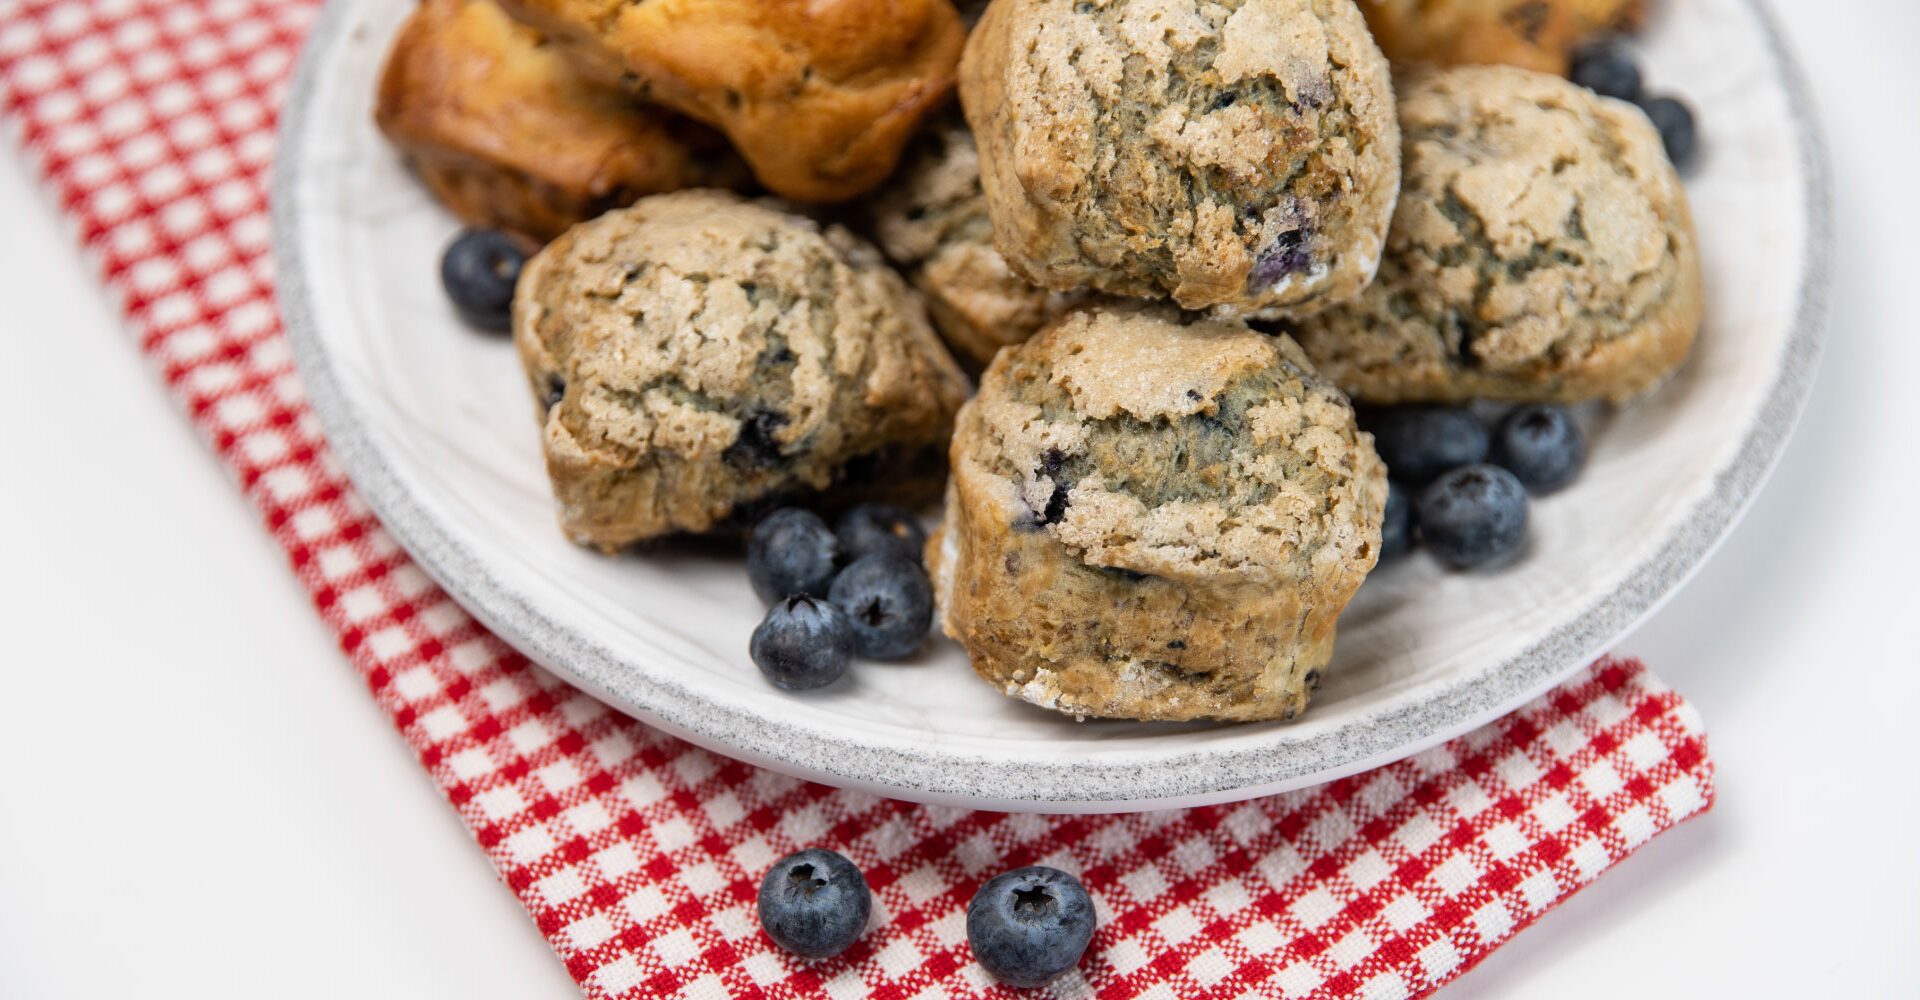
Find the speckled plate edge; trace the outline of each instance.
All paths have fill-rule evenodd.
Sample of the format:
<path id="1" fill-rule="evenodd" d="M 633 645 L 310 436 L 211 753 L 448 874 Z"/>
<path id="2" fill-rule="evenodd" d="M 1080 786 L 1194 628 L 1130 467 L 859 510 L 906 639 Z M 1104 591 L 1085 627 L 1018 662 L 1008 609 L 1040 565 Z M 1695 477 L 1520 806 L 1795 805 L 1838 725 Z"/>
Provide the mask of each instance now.
<path id="1" fill-rule="evenodd" d="M 309 399 L 340 464 L 382 523 L 433 578 L 491 630 L 535 660 L 623 711 L 720 753 L 830 784 L 925 802 L 1028 811 L 1097 812 L 1166 808 L 1243 799 L 1312 785 L 1403 758 L 1470 730 L 1532 699 L 1584 665 L 1674 595 L 1718 546 L 1763 484 L 1791 435 L 1813 380 L 1824 339 L 1833 262 L 1829 166 L 1809 90 L 1765 0 L 1748 0 L 1787 96 L 1803 174 L 1808 232 L 1806 265 L 1777 375 L 1733 458 L 1715 474 L 1712 488 L 1614 592 L 1506 662 L 1445 686 L 1417 689 L 1317 737 L 1249 748 L 1182 752 L 1130 751 L 1090 759 L 1016 760 L 822 734 L 705 700 L 663 678 L 644 676 L 591 637 L 565 629 L 489 571 L 446 527 L 427 514 L 377 447 L 342 385 L 316 326 L 300 235 L 301 146 L 319 77 L 348 28 L 347 2 L 330 0 L 309 37 L 284 105 L 272 182 L 273 253 L 284 325 Z"/>

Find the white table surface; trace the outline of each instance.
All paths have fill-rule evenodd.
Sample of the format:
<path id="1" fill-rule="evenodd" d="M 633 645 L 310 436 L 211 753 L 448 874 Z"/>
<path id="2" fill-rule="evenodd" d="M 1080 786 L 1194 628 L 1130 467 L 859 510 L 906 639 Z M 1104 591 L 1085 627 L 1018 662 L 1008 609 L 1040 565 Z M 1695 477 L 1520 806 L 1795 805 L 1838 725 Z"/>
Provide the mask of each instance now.
<path id="1" fill-rule="evenodd" d="M 6 144 L 0 148 L 0 327 L 8 353 L 0 402 L 0 649 L 0 997 L 564 997 L 571 982 L 334 647 L 265 531 L 138 355 L 50 207 Z M 1719 775 L 1713 812 L 1661 837 L 1462 978 L 1449 995 L 1504 997 L 1725 996 L 1913 996 L 1920 992 L 1920 784 L 1911 753 L 1920 722 L 1920 592 L 1912 563 L 1920 554 L 1920 306 L 1920 126 L 1920 7 L 1907 0 L 1780 0 L 1781 12 L 1822 104 L 1836 167 L 1840 270 L 1828 352 L 1804 421 L 1772 481 L 1727 544 L 1682 594 L 1619 647 L 1645 658 L 1704 712 Z"/>

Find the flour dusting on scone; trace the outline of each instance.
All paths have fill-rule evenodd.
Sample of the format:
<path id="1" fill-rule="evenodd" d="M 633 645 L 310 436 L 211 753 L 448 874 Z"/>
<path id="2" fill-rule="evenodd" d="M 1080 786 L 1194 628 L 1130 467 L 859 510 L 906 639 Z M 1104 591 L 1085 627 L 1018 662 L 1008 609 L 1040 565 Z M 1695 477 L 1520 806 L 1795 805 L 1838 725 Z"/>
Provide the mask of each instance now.
<path id="1" fill-rule="evenodd" d="M 609 550 L 661 535 L 728 528 L 775 502 L 866 499 L 931 500 L 937 492 L 953 416 L 967 392 L 967 381 L 929 326 L 918 298 L 869 246 L 844 230 L 723 192 L 691 191 L 649 198 L 568 231 L 527 264 L 514 301 L 514 336 L 544 423 L 543 446 L 563 528 L 572 539 Z"/>
<path id="2" fill-rule="evenodd" d="M 1001 352 L 957 422 L 945 522 L 926 547 L 946 632 L 966 647 L 976 672 L 1009 695 L 1076 716 L 1159 720 L 1291 718 L 1303 708 L 1331 654 L 1337 617 L 1377 559 L 1386 486 L 1384 469 L 1343 395 L 1317 374 L 1290 339 L 1261 335 L 1237 321 L 1183 316 L 1169 307 L 1095 305 L 1066 315 L 1026 344 Z"/>

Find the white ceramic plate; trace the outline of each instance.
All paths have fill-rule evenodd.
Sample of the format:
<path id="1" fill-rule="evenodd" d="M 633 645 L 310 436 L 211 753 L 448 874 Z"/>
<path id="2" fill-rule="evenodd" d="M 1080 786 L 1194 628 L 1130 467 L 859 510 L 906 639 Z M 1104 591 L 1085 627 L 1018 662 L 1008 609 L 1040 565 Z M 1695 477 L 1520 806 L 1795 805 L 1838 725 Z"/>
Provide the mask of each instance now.
<path id="1" fill-rule="evenodd" d="M 459 602 L 526 654 L 627 712 L 723 753 L 805 777 L 908 799 L 1017 810 L 1106 811 L 1227 801 L 1313 784 L 1408 755 L 1510 710 L 1588 662 L 1686 581 L 1747 504 L 1784 444 L 1811 378 L 1819 346 L 1829 256 L 1824 162 L 1806 94 L 1759 0 L 1664 0 L 1643 42 L 1649 81 L 1692 102 L 1703 126 L 1704 164 L 1689 184 L 1705 261 L 1710 316 L 1697 353 L 1679 377 L 1647 401 L 1597 418 L 1589 467 L 1574 488 L 1535 504 L 1532 549 L 1517 566 L 1491 575 L 1448 574 L 1423 555 L 1375 573 L 1343 618 L 1335 661 L 1311 709 L 1291 724 L 1178 725 L 1072 721 L 1003 697 L 974 678 L 959 648 L 943 638 L 906 665 L 857 664 L 850 681 L 811 696 L 785 695 L 763 682 L 745 652 L 760 611 L 737 561 L 702 553 L 607 558 L 568 544 L 557 531 L 521 377 L 509 343 L 463 329 L 437 286 L 437 256 L 457 226 L 407 173 L 370 122 L 375 82 L 387 42 L 412 5 L 394 0 L 334 0 L 316 28 L 286 108 L 273 201 L 281 304 L 306 386 L 341 463 L 392 533 Z"/>

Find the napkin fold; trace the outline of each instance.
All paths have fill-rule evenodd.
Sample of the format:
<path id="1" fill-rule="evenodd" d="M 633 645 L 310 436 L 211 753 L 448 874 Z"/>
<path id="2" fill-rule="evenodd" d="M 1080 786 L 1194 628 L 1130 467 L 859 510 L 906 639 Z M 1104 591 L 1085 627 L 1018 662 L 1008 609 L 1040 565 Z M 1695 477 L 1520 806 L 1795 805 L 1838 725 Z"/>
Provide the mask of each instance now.
<path id="1" fill-rule="evenodd" d="M 1101 926 L 1080 969 L 1051 987 L 1053 997 L 1408 997 L 1433 991 L 1658 833 L 1711 807 L 1712 771 L 1698 714 L 1635 661 L 1606 659 L 1508 717 L 1413 758 L 1312 789 L 1231 805 L 1120 816 L 1039 816 L 925 807 L 802 782 L 704 751 L 616 713 L 524 659 L 473 621 L 416 567 L 364 506 L 331 458 L 293 370 L 274 302 L 266 195 L 277 105 L 316 0 L 0 0 L 0 107 L 174 395 L 255 504 L 356 670 L 585 992 L 594 997 L 737 996 L 1012 997 L 969 960 L 964 905 L 983 880 L 1011 866 L 1046 862 L 1078 873 L 1094 894 Z M 876 920 L 850 952 L 818 964 L 786 957 L 758 929 L 753 903 L 758 877 L 777 856 L 806 845 L 832 846 L 860 864 L 876 894 Z"/>

